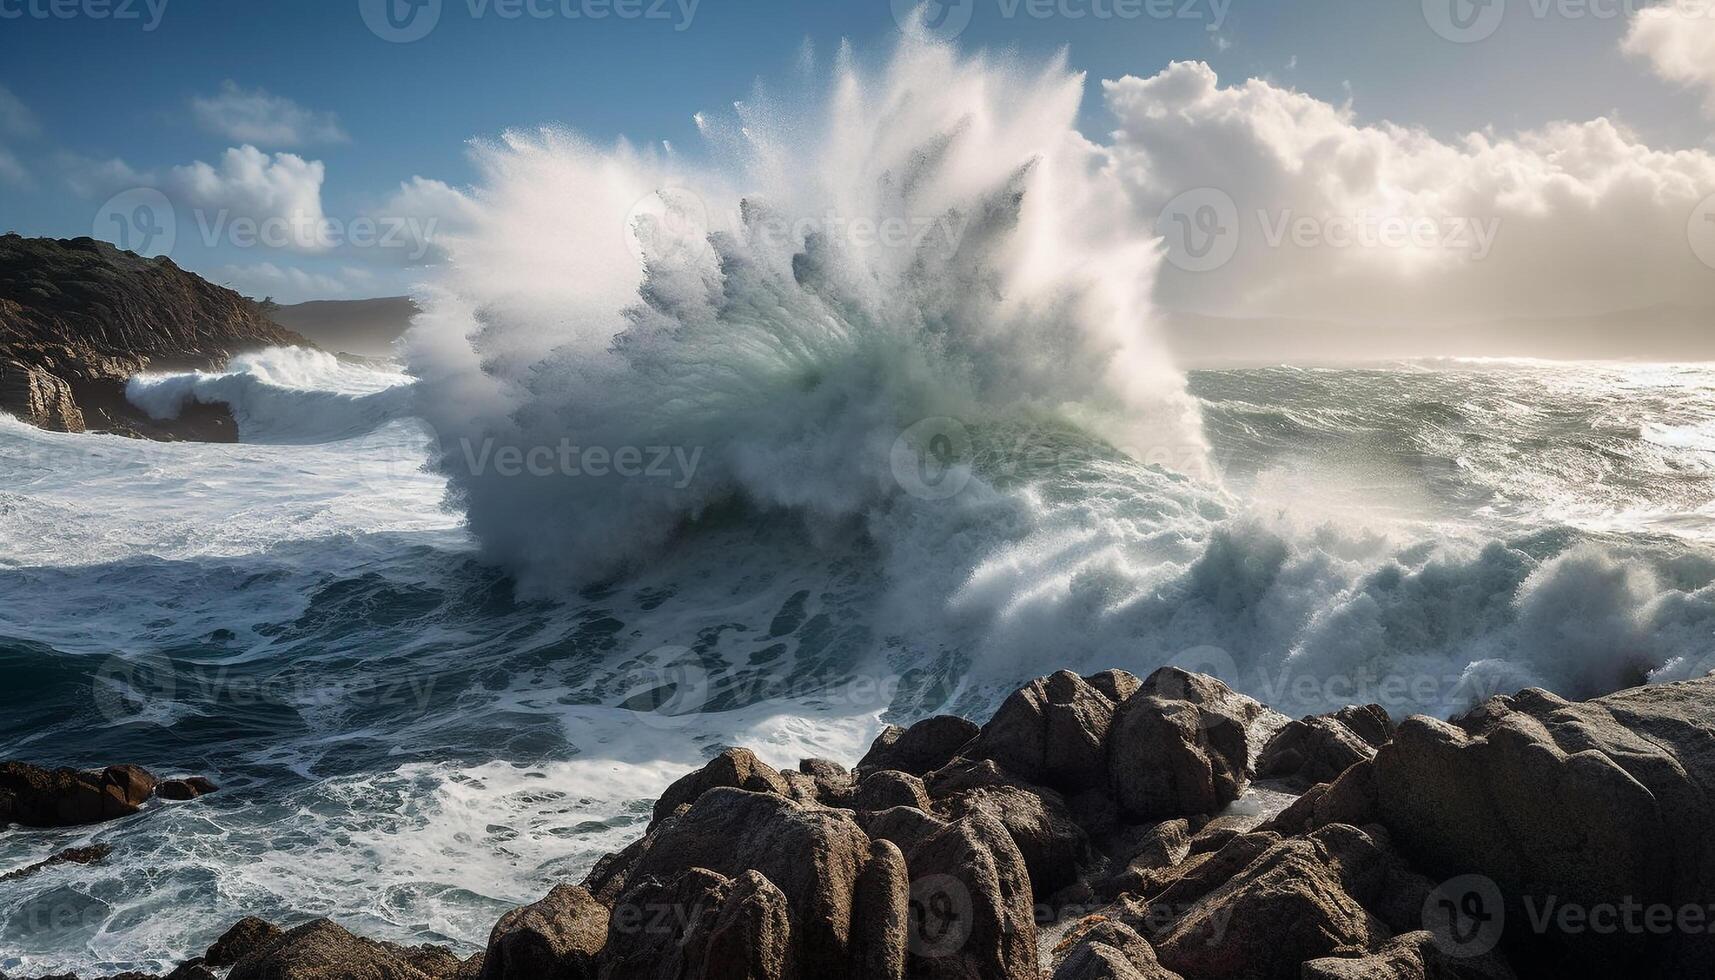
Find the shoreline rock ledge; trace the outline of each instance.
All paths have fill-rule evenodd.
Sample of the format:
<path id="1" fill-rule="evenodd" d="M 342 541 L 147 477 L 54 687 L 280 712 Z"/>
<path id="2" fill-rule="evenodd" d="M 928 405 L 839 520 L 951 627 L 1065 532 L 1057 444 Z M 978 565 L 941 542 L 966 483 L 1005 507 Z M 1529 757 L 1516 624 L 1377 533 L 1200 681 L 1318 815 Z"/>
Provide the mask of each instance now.
<path id="1" fill-rule="evenodd" d="M 100 431 L 143 438 L 236 441 L 237 429 L 230 410 L 222 404 L 188 404 L 176 419 L 158 421 L 129 403 L 125 393 L 129 378 L 145 371 L 212 370 L 223 366 L 233 355 L 273 346 L 315 347 L 309 340 L 272 322 L 263 305 L 185 271 L 166 258 L 146 258 L 90 238 L 60 240 L 0 234 L 0 410 L 45 430 L 65 432 Z"/>
<path id="2" fill-rule="evenodd" d="M 1450 723 L 1416 716 L 1397 726 L 1375 705 L 1292 721 L 1208 678 L 1165 667 L 1144 680 L 1119 671 L 1045 676 L 1012 695 L 985 725 L 946 716 L 885 730 L 855 768 L 813 758 L 782 772 L 741 748 L 729 749 L 667 788 L 643 837 L 494 925 L 486 951 L 462 960 L 447 950 L 370 942 L 323 918 L 286 930 L 249 918 L 171 977 L 212 977 L 229 968 L 229 980 L 424 980 L 629 980 L 633 978 L 816 980 L 826 977 L 943 980 L 1502 980 L 1512 977 L 1715 977 L 1715 678 L 1640 688 L 1577 704 L 1534 689 L 1492 699 Z"/>

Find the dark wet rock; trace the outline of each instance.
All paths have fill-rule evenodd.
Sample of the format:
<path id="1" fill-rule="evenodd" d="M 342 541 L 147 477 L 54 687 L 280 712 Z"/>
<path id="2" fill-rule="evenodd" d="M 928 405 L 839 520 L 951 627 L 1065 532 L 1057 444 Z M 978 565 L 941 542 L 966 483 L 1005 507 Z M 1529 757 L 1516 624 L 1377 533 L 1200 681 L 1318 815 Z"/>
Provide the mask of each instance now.
<path id="1" fill-rule="evenodd" d="M 981 731 L 976 724 L 961 717 L 943 715 L 925 719 L 906 728 L 887 726 L 875 740 L 856 768 L 860 771 L 879 769 L 891 769 L 922 776 L 947 764 Z"/>
<path id="2" fill-rule="evenodd" d="M 925 811 L 929 809 L 930 799 L 922 779 L 917 776 L 894 770 L 870 771 L 859 781 L 851 798 L 851 804 L 854 809 L 868 811 L 877 811 L 899 806 L 911 807 Z"/>
<path id="3" fill-rule="evenodd" d="M 1087 835 L 1060 793 L 1013 777 L 990 760 L 975 762 L 958 762 L 932 774 L 931 794 L 936 798 L 935 812 L 950 819 L 979 814 L 990 816 L 1006 829 L 1024 859 L 1039 898 L 1045 898 L 1077 880 L 1081 869 L 1092 864 L 1094 854 Z"/>
<path id="4" fill-rule="evenodd" d="M 188 777 L 180 779 L 171 779 L 160 782 L 157 792 L 162 799 L 177 801 L 187 801 L 218 791 L 219 787 L 205 777 Z"/>
<path id="5" fill-rule="evenodd" d="M 708 790 L 685 812 L 660 831 L 629 873 L 633 882 L 648 876 L 665 882 L 687 868 L 704 868 L 729 879 L 755 869 L 781 889 L 793 914 L 792 930 L 795 968 L 822 976 L 850 960 L 867 958 L 872 945 L 888 942 L 885 936 L 859 930 L 875 928 L 878 917 L 854 915 L 854 893 L 859 879 L 871 859 L 871 840 L 849 812 L 803 806 L 781 796 L 721 787 Z"/>
<path id="6" fill-rule="evenodd" d="M 228 976 L 228 980 L 423 980 L 425 975 L 399 954 L 397 949 L 352 934 L 328 919 L 318 919 L 287 931 L 274 942 L 242 957 Z"/>
<path id="7" fill-rule="evenodd" d="M 1391 738 L 1393 729 L 1385 710 L 1378 705 L 1348 707 L 1327 715 L 1308 717 L 1285 724 L 1270 740 L 1257 761 L 1257 776 L 1267 778 L 1292 778 L 1308 784 L 1330 782 L 1351 766 L 1373 758 L 1376 750 Z"/>
<path id="8" fill-rule="evenodd" d="M 657 801 L 654 810 L 654 820 L 659 821 L 680 806 L 693 803 L 710 789 L 725 787 L 790 796 L 790 788 L 780 773 L 763 763 L 748 749 L 736 748 L 724 751 L 702 768 L 686 775 L 672 784 Z"/>
<path id="9" fill-rule="evenodd" d="M 1117 705 L 1130 698 L 1142 684 L 1141 680 L 1127 671 L 1116 669 L 1111 669 L 1085 676 L 1084 680 L 1101 692 Z"/>
<path id="10" fill-rule="evenodd" d="M 1419 930 L 1400 935 L 1373 952 L 1358 956 L 1334 956 L 1307 961 L 1302 968 L 1301 980 L 1515 980 L 1516 975 L 1503 959 L 1491 954 L 1469 957 L 1449 955 L 1437 946 L 1431 932 Z"/>
<path id="11" fill-rule="evenodd" d="M 146 770 L 130 765 L 112 766 L 95 773 L 68 769 L 50 770 L 24 763 L 0 762 L 0 793 L 11 802 L 0 805 L 0 822 L 9 821 L 30 827 L 45 828 L 80 826 L 120 818 L 137 812 L 156 790 L 156 780 Z"/>
<path id="12" fill-rule="evenodd" d="M 662 976 L 677 977 L 685 974 L 686 957 L 701 951 L 686 949 L 685 934 L 698 920 L 717 911 L 730 888 L 730 878 L 707 869 L 692 867 L 667 877 L 640 876 L 613 907 L 600 966 L 602 980 L 624 980 Z"/>
<path id="13" fill-rule="evenodd" d="M 1037 679 L 1008 697 L 964 754 L 972 758 L 993 760 L 1005 769 L 1030 782 L 1075 792 L 1102 785 L 1105 781 L 1108 734 L 1116 703 L 1100 690 L 1069 670 Z"/>
<path id="14" fill-rule="evenodd" d="M 1338 776 L 1314 802 L 1311 826 L 1318 827 L 1339 823 L 1361 826 L 1380 820 L 1378 789 L 1373 761 L 1366 761 L 1354 765 Z"/>
<path id="15" fill-rule="evenodd" d="M 1248 864 L 1241 872 L 1178 916 L 1155 943 L 1160 963 L 1184 976 L 1292 980 L 1298 977 L 1303 962 L 1343 950 L 1373 950 L 1389 937 L 1388 931 L 1353 892 L 1374 894 L 1385 855 L 1382 847 L 1355 828 L 1330 827 L 1311 836 L 1282 841 Z"/>
<path id="16" fill-rule="evenodd" d="M 1164 667 L 1150 676 L 1114 714 L 1108 753 L 1109 786 L 1120 808 L 1137 819 L 1152 820 L 1214 812 L 1237 798 L 1247 784 L 1253 725 L 1268 713 L 1260 704 L 1227 688 L 1221 681 Z"/>
<path id="17" fill-rule="evenodd" d="M 1093 917 L 1097 919 L 1076 930 L 1063 941 L 1054 958 L 1052 980 L 1182 980 L 1179 975 L 1161 966 L 1151 945 L 1129 927 L 1115 920 Z"/>
<path id="18" fill-rule="evenodd" d="M 854 963 L 860 976 L 889 980 L 905 977 L 908 960 L 910 897 L 910 873 L 902 850 L 893 841 L 878 839 L 872 842 L 870 859 L 860 874 L 853 896 L 853 933 L 867 937 L 859 950 L 859 959 Z"/>
<path id="19" fill-rule="evenodd" d="M 1107 875 L 1095 885 L 1095 894 L 1110 899 L 1122 893 L 1142 891 L 1152 879 L 1152 873 L 1177 865 L 1189 855 L 1191 840 L 1191 822 L 1184 817 L 1172 820 L 1134 826 L 1104 842 L 1103 850 L 1111 861 Z"/>
<path id="20" fill-rule="evenodd" d="M 849 775 L 848 769 L 836 762 L 818 758 L 800 760 L 798 771 L 803 774 L 815 778 L 823 778 L 830 779 L 841 778 Z"/>
<path id="21" fill-rule="evenodd" d="M 1279 834 L 1265 830 L 1239 835 L 1215 852 L 1192 856 L 1147 881 L 1140 893 L 1149 896 L 1148 903 L 1151 907 L 1147 915 L 1129 923 L 1152 939 L 1179 915 L 1231 880 L 1281 841 Z"/>
<path id="22" fill-rule="evenodd" d="M 273 924 L 254 916 L 247 916 L 231 927 L 211 945 L 202 958 L 205 965 L 211 968 L 219 969 L 234 965 L 241 959 L 275 942 L 285 933 Z"/>
<path id="23" fill-rule="evenodd" d="M 103 860 L 111 853 L 112 847 L 106 843 L 83 847 L 66 849 L 44 860 L 21 869 L 0 875 L 0 882 L 26 879 L 52 867 L 68 864 L 89 865 Z"/>
<path id="24" fill-rule="evenodd" d="M 685 976 L 715 980 L 781 980 L 791 974 L 791 917 L 784 894 L 769 880 L 755 871 L 747 871 L 732 881 L 712 915 L 705 916 L 690 929 L 685 944 L 693 952 Z"/>
<path id="25" fill-rule="evenodd" d="M 609 910 L 582 887 L 561 883 L 536 903 L 507 912 L 492 929 L 483 963 L 480 980 L 530 980 L 541 976 L 577 980 L 595 977 L 596 958 L 605 943 L 609 927 Z"/>
<path id="26" fill-rule="evenodd" d="M 1715 758 L 1715 679 L 1637 688 L 1576 705 L 1537 689 L 1492 699 L 1454 725 L 1418 716 L 1406 721 L 1375 759 L 1375 774 L 1382 817 L 1407 860 L 1433 877 L 1484 876 L 1505 905 L 1505 939 L 1516 962 L 1530 962 L 1562 976 L 1715 976 L 1715 933 L 1675 929 L 1664 936 L 1637 929 L 1528 929 L 1531 916 L 1551 916 L 1564 907 L 1591 909 L 1630 905 L 1675 909 L 1715 902 Z"/>
<path id="27" fill-rule="evenodd" d="M 948 822 L 914 807 L 896 807 L 878 811 L 860 811 L 856 818 L 862 828 L 873 839 L 893 842 L 902 852 L 908 852 L 920 842 L 946 828 Z"/>
<path id="28" fill-rule="evenodd" d="M 990 816 L 979 814 L 965 817 L 917 844 L 906 856 L 911 875 L 909 941 L 911 976 L 936 980 L 943 978 L 995 978 L 999 980 L 1033 980 L 1037 977 L 1034 896 L 1024 860 L 1005 828 Z"/>

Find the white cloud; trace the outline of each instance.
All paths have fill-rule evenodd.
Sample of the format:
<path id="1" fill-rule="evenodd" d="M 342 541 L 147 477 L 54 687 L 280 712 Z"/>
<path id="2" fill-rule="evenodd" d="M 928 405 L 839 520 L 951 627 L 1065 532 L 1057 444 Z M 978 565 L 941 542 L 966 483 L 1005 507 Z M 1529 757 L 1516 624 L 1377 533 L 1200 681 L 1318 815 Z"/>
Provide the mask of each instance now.
<path id="1" fill-rule="evenodd" d="M 1666 0 L 1659 5 L 1644 7 L 1633 14 L 1622 48 L 1628 54 L 1646 59 L 1656 74 L 1666 81 L 1704 92 L 1706 112 L 1715 117 L 1715 3 L 1710 0 Z"/>
<path id="2" fill-rule="evenodd" d="M 439 180 L 415 176 L 411 180 L 401 183 L 400 188 L 371 215 L 379 222 L 398 229 L 407 244 L 395 252 L 412 264 L 444 261 L 448 243 L 470 229 L 479 215 L 479 207 L 475 201 L 457 189 Z"/>
<path id="3" fill-rule="evenodd" d="M 29 139 L 34 138 L 40 134 L 40 126 L 31 110 L 4 85 L 0 85 L 0 135 Z"/>
<path id="4" fill-rule="evenodd" d="M 261 146 L 294 148 L 311 144 L 346 142 L 349 138 L 339 124 L 335 113 L 310 110 L 285 97 L 277 96 L 260 89 L 245 90 L 229 79 L 216 95 L 192 97 L 191 106 L 195 117 L 204 128 L 236 142 Z"/>
<path id="5" fill-rule="evenodd" d="M 1444 142 L 1419 129 L 1357 122 L 1354 111 L 1255 79 L 1224 88 L 1206 63 L 1176 63 L 1156 76 L 1103 82 L 1107 103 L 1120 123 L 1110 153 L 1144 220 L 1154 221 L 1179 194 L 1201 188 L 1217 188 L 1234 202 L 1231 214 L 1199 213 L 1184 218 L 1236 220 L 1236 249 L 1226 264 L 1195 274 L 1170 265 L 1163 271 L 1157 295 L 1169 307 L 1228 315 L 1429 321 L 1590 313 L 1662 304 L 1715 305 L 1715 272 L 1697 260 L 1687 229 L 1698 203 L 1715 192 L 1715 157 L 1705 150 L 1657 151 L 1607 119 L 1557 124 L 1505 137 L 1487 131 Z"/>
<path id="6" fill-rule="evenodd" d="M 319 251 L 329 247 L 323 230 L 326 222 L 320 195 L 325 173 L 324 164 L 287 153 L 269 154 L 248 145 L 226 150 L 217 165 L 199 162 L 172 168 L 167 178 L 168 196 L 200 213 L 205 224 L 217 223 L 222 216 L 283 223 L 284 239 L 290 247 L 306 251 Z"/>
<path id="7" fill-rule="evenodd" d="M 265 245 L 304 252 L 324 252 L 335 246 L 320 196 L 325 174 L 325 164 L 285 152 L 270 154 L 249 145 L 227 149 L 215 164 L 198 161 L 161 172 L 136 170 L 120 158 L 98 161 L 62 156 L 62 171 L 69 186 L 80 195 L 97 198 L 144 186 L 162 191 L 176 207 L 181 239 L 188 233 L 231 244 L 233 234 L 248 239 L 261 235 Z"/>
<path id="8" fill-rule="evenodd" d="M 368 270 L 354 267 L 343 267 L 331 273 L 315 272 L 269 262 L 250 264 L 227 264 L 211 270 L 207 275 L 208 279 L 255 298 L 272 297 L 281 302 L 299 302 L 310 299 L 336 299 L 366 297 L 374 294 L 376 279 Z"/>
<path id="9" fill-rule="evenodd" d="M 15 155 L 0 145 L 0 183 L 20 188 L 26 188 L 33 185 L 33 181 L 28 171 Z"/>

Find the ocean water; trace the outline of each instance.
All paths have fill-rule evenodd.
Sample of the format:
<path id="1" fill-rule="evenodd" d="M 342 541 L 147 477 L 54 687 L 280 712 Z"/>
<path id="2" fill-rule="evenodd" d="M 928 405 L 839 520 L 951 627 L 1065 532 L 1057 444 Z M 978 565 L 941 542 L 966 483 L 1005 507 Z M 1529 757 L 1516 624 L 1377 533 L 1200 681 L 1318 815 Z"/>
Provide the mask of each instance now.
<path id="1" fill-rule="evenodd" d="M 1101 450 L 1067 431 L 1008 433 L 1006 452 L 982 457 L 996 487 L 914 504 L 960 512 L 961 548 L 887 554 L 865 533 L 834 537 L 739 506 L 703 516 L 652 567 L 554 598 L 524 596 L 516 579 L 485 559 L 461 512 L 445 505 L 446 476 L 421 469 L 433 438 L 410 414 L 387 418 L 377 405 L 408 406 L 408 377 L 280 350 L 238 364 L 232 376 L 169 382 L 245 393 L 243 444 L 162 444 L 46 433 L 0 418 L 0 756 L 84 766 L 123 760 L 216 779 L 221 793 L 90 829 L 0 834 L 0 870 L 95 840 L 115 847 L 104 865 L 55 869 L 0 889 L 0 970 L 159 968 L 198 950 L 241 914 L 290 919 L 328 912 L 369 935 L 474 948 L 503 908 L 535 897 L 640 832 L 664 783 L 726 744 L 750 744 L 779 766 L 813 754 L 853 762 L 881 723 L 949 709 L 982 717 L 1013 682 L 1057 668 L 1201 666 L 1293 713 L 1379 698 L 1397 714 L 1452 711 L 1486 694 L 1539 684 L 1573 696 L 1708 671 L 1715 617 L 1710 481 L 1715 478 L 1715 367 L 1441 361 L 1341 369 L 1273 368 L 1191 373 L 1219 475 L 1206 486 Z M 915 628 L 927 605 L 945 621 L 931 633 Z"/>
<path id="2" fill-rule="evenodd" d="M 596 145 L 566 132 L 513 133 L 477 148 L 476 226 L 453 240 L 394 365 L 346 362 L 317 351 L 272 350 L 237 359 L 224 373 L 136 378 L 130 398 L 160 415 L 193 398 L 230 404 L 241 426 L 238 445 L 162 444 L 42 432 L 0 417 L 0 757 L 85 767 L 121 761 L 214 778 L 221 792 L 88 829 L 0 833 L 0 872 L 89 841 L 113 845 L 109 860 L 0 885 L 0 972 L 157 970 L 195 953 L 243 914 L 290 922 L 326 913 L 373 937 L 479 949 L 494 919 L 640 834 L 660 789 L 725 746 L 746 745 L 781 767 L 813 755 L 853 763 L 881 724 L 949 711 L 983 719 L 1016 684 L 1055 669 L 1203 669 L 1293 715 L 1374 700 L 1396 714 L 1457 712 L 1491 694 L 1537 684 L 1576 698 L 1715 668 L 1715 366 L 1458 361 L 1182 372 L 1149 330 L 1157 242 L 1076 122 L 1084 80 L 1058 62 L 1031 67 L 909 40 L 875 69 L 839 59 L 704 126 L 698 150 Z"/>

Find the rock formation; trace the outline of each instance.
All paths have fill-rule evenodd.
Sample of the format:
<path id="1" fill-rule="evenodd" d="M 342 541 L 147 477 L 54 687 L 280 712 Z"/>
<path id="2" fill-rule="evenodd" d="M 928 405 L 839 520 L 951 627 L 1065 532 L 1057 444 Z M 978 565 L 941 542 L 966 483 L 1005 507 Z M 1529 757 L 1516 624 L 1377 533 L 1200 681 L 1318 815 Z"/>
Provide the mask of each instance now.
<path id="1" fill-rule="evenodd" d="M 1085 677 L 1063 672 L 1028 684 L 983 727 L 942 717 L 884 731 L 854 771 L 821 759 L 778 772 L 745 749 L 728 749 L 666 790 L 642 838 L 495 925 L 485 951 L 463 959 L 444 949 L 370 942 L 323 918 L 283 931 L 249 918 L 174 976 L 231 966 L 234 980 L 307 980 L 337 977 L 466 980 L 679 978 L 1010 980 L 1509 980 L 1516 977 L 1715 976 L 1710 912 L 1715 882 L 1715 679 L 1641 688 L 1576 705 L 1535 689 L 1494 699 L 1452 723 L 1412 717 L 1397 728 L 1373 705 L 1291 723 L 1211 679 L 1167 668 L 1142 681 L 1116 672 Z M 1260 768 L 1306 788 L 1295 798 L 1272 785 L 1252 786 Z M 127 777 L 100 777 L 99 786 L 135 786 Z"/>
<path id="2" fill-rule="evenodd" d="M 215 369 L 236 353 L 279 345 L 313 346 L 304 338 L 273 323 L 258 303 L 178 268 L 167 258 L 144 258 L 92 239 L 30 239 L 0 234 L 0 410 L 43 428 L 66 432 L 92 430 L 155 438 L 236 439 L 236 429 L 225 406 L 189 406 L 177 421 L 155 421 L 129 404 L 123 391 L 129 378 L 145 370 Z"/>

